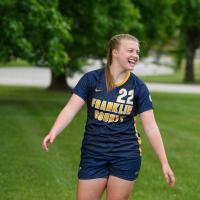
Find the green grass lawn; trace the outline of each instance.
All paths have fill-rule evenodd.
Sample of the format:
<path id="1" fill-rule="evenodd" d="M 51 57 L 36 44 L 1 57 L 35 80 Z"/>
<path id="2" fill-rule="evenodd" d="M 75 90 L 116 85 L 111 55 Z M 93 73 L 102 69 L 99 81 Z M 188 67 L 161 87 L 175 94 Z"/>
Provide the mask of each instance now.
<path id="1" fill-rule="evenodd" d="M 50 93 L 42 89 L 24 88 L 0 87 L 0 151 L 1 155 L 0 174 L 0 199 L 5 200 L 75 200 L 75 194 L 81 142 L 83 135 L 84 127 L 86 116 L 86 107 L 80 112 L 67 129 L 59 136 L 47 154 L 42 150 L 41 145 L 42 139 L 48 132 L 58 113 L 65 104 L 70 95 L 66 93 Z M 162 133 L 169 160 L 176 176 L 176 184 L 173 190 L 168 187 L 164 180 L 160 166 L 143 132 L 140 130 L 143 140 L 143 160 L 141 172 L 139 178 L 136 183 L 135 188 L 130 199 L 137 200 L 195 200 L 200 199 L 200 188 L 199 184 L 200 176 L 200 158 L 199 154 L 200 150 L 200 142 L 199 135 L 200 131 L 199 120 L 200 107 L 199 105 L 200 95 L 152 93 L 155 109 L 155 113 L 158 124 Z M 137 128 L 141 130 L 140 123 Z"/>

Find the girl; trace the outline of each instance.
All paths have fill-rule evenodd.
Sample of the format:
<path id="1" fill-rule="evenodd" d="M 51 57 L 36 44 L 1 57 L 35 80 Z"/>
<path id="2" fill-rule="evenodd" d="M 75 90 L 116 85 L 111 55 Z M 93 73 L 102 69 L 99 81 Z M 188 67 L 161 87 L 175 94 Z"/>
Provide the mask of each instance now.
<path id="1" fill-rule="evenodd" d="M 140 136 L 136 128 L 136 116 L 139 115 L 145 132 L 161 164 L 165 179 L 172 188 L 174 186 L 175 180 L 173 173 L 168 163 L 162 139 L 154 117 L 152 101 L 148 90 L 145 84 L 131 72 L 139 59 L 139 41 L 131 35 L 127 34 L 121 34 L 113 36 L 108 44 L 107 61 L 106 69 L 100 69 L 86 73 L 80 80 L 74 89 L 73 94 L 67 104 L 60 113 L 48 135 L 43 139 L 43 148 L 47 151 L 50 144 L 53 143 L 56 137 L 71 121 L 86 101 L 88 110 L 84 138 L 82 143 L 80 167 L 78 173 L 77 196 L 77 200 L 100 200 L 105 188 L 106 190 L 106 200 L 128 200 L 135 181 L 138 176 L 141 164 L 141 151 L 140 147 L 141 141 Z"/>

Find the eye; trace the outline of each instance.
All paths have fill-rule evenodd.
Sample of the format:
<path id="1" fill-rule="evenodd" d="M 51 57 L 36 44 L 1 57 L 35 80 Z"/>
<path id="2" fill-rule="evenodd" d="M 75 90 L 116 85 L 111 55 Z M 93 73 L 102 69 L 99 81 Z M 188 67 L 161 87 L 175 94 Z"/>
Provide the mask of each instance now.
<path id="1" fill-rule="evenodd" d="M 136 54 L 139 55 L 140 53 L 139 49 L 137 52 L 136 50 Z"/>

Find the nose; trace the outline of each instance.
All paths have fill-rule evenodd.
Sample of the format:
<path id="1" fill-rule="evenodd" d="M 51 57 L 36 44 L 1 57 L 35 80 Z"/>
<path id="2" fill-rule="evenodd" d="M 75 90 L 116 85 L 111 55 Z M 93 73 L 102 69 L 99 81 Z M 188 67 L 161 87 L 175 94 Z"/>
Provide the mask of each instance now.
<path id="1" fill-rule="evenodd" d="M 135 50 L 135 48 L 132 52 L 132 56 L 135 58 L 139 59 L 139 55 L 138 50 Z"/>
<path id="2" fill-rule="evenodd" d="M 135 62 L 139 61 L 139 56 L 136 52 L 134 55 L 134 58 Z"/>

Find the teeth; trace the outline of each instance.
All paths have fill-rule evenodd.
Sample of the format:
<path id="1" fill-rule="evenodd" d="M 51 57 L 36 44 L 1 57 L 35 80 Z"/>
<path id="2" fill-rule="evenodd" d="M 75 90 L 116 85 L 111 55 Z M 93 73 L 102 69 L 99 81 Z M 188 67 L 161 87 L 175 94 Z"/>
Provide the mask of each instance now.
<path id="1" fill-rule="evenodd" d="M 131 59 L 127 60 L 130 62 L 128 63 L 135 64 L 137 62 L 137 58 L 133 58 L 135 59 Z"/>
<path id="2" fill-rule="evenodd" d="M 135 64 L 135 60 L 131 59 L 128 61 L 133 64 Z"/>

